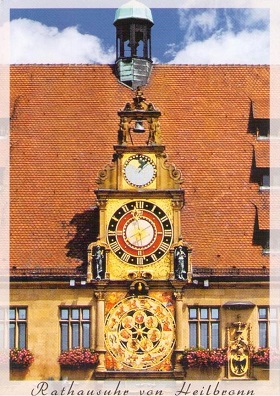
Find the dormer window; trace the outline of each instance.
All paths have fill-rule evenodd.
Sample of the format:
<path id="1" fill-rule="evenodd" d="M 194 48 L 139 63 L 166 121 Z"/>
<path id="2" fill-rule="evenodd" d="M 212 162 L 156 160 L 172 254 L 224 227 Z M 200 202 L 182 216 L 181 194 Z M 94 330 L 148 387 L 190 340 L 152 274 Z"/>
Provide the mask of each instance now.
<path id="1" fill-rule="evenodd" d="M 262 254 L 269 254 L 270 250 L 270 238 L 269 221 L 268 210 L 267 205 L 261 204 L 263 205 L 256 206 L 255 220 L 253 238 L 253 243 L 262 247 Z"/>
<path id="2" fill-rule="evenodd" d="M 270 189 L 270 165 L 269 161 L 270 155 L 270 146 L 268 141 L 266 142 L 255 142 L 253 152 L 252 160 L 251 177 L 250 181 L 254 183 L 258 183 L 260 191 Z"/>
<path id="3" fill-rule="evenodd" d="M 268 119 L 254 119 L 255 127 L 257 138 L 257 139 L 261 140 L 264 139 L 268 139 L 270 135 L 270 120 Z"/>
<path id="4" fill-rule="evenodd" d="M 267 173 L 262 174 L 261 179 L 260 191 L 261 190 L 265 190 L 270 188 L 270 176 L 268 172 L 268 170 L 264 171 Z"/>
<path id="5" fill-rule="evenodd" d="M 249 118 L 249 125 L 248 125 L 250 133 L 255 134 L 258 140 L 265 140 L 269 139 L 270 135 L 270 127 L 269 100 L 266 98 L 259 98 L 251 101 Z"/>

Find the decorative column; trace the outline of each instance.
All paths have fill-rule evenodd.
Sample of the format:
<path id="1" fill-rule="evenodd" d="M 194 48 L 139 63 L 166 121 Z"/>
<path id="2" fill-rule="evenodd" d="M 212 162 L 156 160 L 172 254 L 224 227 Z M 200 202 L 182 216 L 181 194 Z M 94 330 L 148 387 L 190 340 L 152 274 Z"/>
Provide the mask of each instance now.
<path id="1" fill-rule="evenodd" d="M 104 336 L 105 328 L 104 324 L 105 304 L 105 292 L 103 291 L 99 291 L 94 293 L 97 300 L 96 324 L 96 350 L 99 354 L 99 363 L 96 370 L 98 372 L 104 372 L 106 371 L 105 362 L 105 355 L 106 351 L 104 341 Z"/>
<path id="2" fill-rule="evenodd" d="M 107 198 L 102 198 L 104 197 L 100 198 L 99 197 L 98 204 L 100 212 L 100 219 L 99 236 L 101 242 L 106 241 L 106 224 L 105 215 L 107 202 Z"/>
<path id="3" fill-rule="evenodd" d="M 182 234 L 181 233 L 181 212 L 183 204 L 182 203 L 181 197 L 177 197 L 177 199 L 173 199 L 172 202 L 173 211 L 174 215 L 174 240 L 175 242 L 179 241 L 180 238 Z"/>
<path id="4" fill-rule="evenodd" d="M 183 370 L 181 365 L 179 361 L 182 356 L 183 350 L 184 352 L 183 335 L 183 325 L 182 327 L 183 321 L 183 292 L 181 291 L 175 291 L 174 295 L 176 299 L 175 310 L 176 330 L 176 336 L 175 357 L 175 363 L 174 372 L 181 373 L 182 373 Z"/>

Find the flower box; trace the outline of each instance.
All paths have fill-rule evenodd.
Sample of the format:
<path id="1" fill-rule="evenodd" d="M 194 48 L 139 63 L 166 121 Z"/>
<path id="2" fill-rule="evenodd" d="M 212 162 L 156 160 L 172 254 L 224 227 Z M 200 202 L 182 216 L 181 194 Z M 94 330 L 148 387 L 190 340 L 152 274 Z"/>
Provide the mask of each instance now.
<path id="1" fill-rule="evenodd" d="M 270 357 L 270 352 L 269 348 L 260 348 L 255 352 L 253 353 L 252 358 L 252 362 L 253 366 L 265 367 L 269 367 Z"/>
<path id="2" fill-rule="evenodd" d="M 260 348 L 252 354 L 252 362 L 253 366 L 265 368 L 269 368 L 270 366 L 271 365 L 275 367 L 275 368 L 279 368 L 280 360 L 280 351 L 276 349 L 272 348 Z"/>
<path id="3" fill-rule="evenodd" d="M 190 348 L 192 349 L 185 350 L 180 360 L 181 364 L 185 370 L 192 368 L 207 368 L 218 369 L 222 367 L 226 364 L 227 360 L 227 349 L 198 349 Z"/>
<path id="4" fill-rule="evenodd" d="M 72 369 L 89 368 L 93 368 L 97 366 L 99 359 L 98 353 L 91 349 L 87 348 L 75 348 L 68 351 L 62 352 L 58 359 L 58 361 L 62 368 Z"/>
<path id="5" fill-rule="evenodd" d="M 33 362 L 34 361 L 34 357 L 32 353 L 27 349 L 23 348 L 20 349 L 16 348 L 12 348 L 14 349 L 10 349 L 10 366 L 11 368 L 22 369 L 28 368 Z"/>

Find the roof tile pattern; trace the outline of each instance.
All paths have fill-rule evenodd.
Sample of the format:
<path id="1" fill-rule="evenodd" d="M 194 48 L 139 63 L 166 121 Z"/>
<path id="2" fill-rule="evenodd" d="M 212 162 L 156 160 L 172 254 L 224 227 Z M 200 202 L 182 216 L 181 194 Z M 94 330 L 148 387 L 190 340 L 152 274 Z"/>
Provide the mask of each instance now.
<path id="1" fill-rule="evenodd" d="M 268 230 L 270 229 L 269 220 L 269 193 L 268 195 L 266 191 L 265 193 L 261 194 L 260 195 L 257 207 L 258 219 L 258 225 L 260 230 Z"/>
<path id="2" fill-rule="evenodd" d="M 253 115 L 255 119 L 268 119 L 270 118 L 269 109 L 270 108 L 269 103 L 269 97 L 257 98 L 255 101 L 255 95 L 253 98 L 252 96 L 253 102 L 252 101 L 253 107 Z"/>
<path id="3" fill-rule="evenodd" d="M 68 243 L 76 237 L 77 224 L 72 220 L 91 211 L 96 203 L 94 191 L 97 187 L 96 178 L 98 171 L 111 161 L 113 150 L 112 146 L 117 143 L 118 118 L 117 113 L 134 95 L 131 90 L 118 82 L 110 65 L 18 65 L 11 68 L 11 265 L 17 267 L 74 267 L 81 263 L 79 256 L 69 255 Z M 251 100 L 268 105 L 269 87 L 269 68 L 265 66 L 218 66 L 154 65 L 149 84 L 144 89 L 144 95 L 163 113 L 160 119 L 163 139 L 169 158 L 183 174 L 186 204 L 182 212 L 182 235 L 193 249 L 192 260 L 194 267 L 222 268 L 235 266 L 240 268 L 268 266 L 268 257 L 261 254 L 263 248 L 252 244 L 255 216 L 255 204 L 260 194 L 258 184 L 250 182 L 253 152 L 252 148 L 257 138 L 248 132 Z M 259 111 L 266 114 L 269 109 L 263 108 Z"/>
<path id="4" fill-rule="evenodd" d="M 256 167 L 259 168 L 268 168 L 269 166 L 270 152 L 270 147 L 269 140 L 264 140 L 266 141 L 259 141 L 254 144 L 255 155 Z"/>

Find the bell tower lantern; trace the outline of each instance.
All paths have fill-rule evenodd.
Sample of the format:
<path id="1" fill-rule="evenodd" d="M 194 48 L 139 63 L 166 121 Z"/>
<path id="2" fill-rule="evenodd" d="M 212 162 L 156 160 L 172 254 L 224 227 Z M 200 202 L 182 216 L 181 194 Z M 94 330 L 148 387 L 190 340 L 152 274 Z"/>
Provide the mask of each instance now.
<path id="1" fill-rule="evenodd" d="M 151 10 L 141 3 L 135 0 L 131 0 L 120 7 L 116 12 L 114 24 L 116 27 L 116 73 L 119 80 L 133 89 L 147 84 L 151 70 L 152 65 L 151 54 L 151 28 L 153 25 L 153 20 Z"/>

